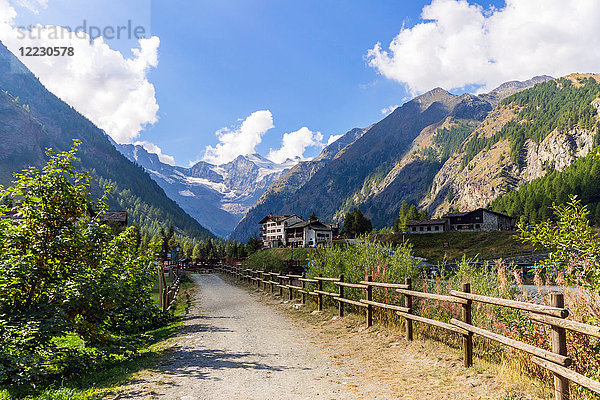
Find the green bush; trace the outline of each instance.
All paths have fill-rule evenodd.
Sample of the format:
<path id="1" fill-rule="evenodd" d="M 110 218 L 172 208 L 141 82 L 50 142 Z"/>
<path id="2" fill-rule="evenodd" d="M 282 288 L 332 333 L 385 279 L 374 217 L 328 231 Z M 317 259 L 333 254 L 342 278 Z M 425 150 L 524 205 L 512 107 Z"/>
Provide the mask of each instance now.
<path id="1" fill-rule="evenodd" d="M 75 170 L 77 142 L 72 150 L 56 155 L 48 151 L 49 162 L 41 171 L 31 168 L 16 176 L 15 185 L 1 190 L 0 223 L 0 382 L 16 384 L 33 383 L 48 376 L 62 373 L 73 366 L 75 358 L 91 361 L 104 357 L 85 348 L 89 346 L 107 346 L 118 340 L 118 333 L 136 331 L 160 322 L 161 314 L 150 299 L 155 270 L 149 253 L 140 254 L 136 229 L 132 227 L 114 237 L 109 226 L 99 224 L 98 215 L 106 209 L 103 199 L 93 202 L 90 193 L 90 177 Z M 57 345 L 56 339 L 74 333 L 83 340 L 84 349 L 63 348 Z"/>

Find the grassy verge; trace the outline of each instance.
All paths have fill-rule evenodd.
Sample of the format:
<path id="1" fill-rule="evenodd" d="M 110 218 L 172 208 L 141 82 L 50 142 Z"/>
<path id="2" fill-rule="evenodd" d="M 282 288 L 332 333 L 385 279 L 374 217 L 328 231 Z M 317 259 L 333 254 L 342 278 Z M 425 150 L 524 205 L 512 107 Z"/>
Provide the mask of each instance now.
<path id="1" fill-rule="evenodd" d="M 400 243 L 405 240 L 413 246 L 413 254 L 418 257 L 422 257 L 427 258 L 430 262 L 441 261 L 446 257 L 447 260 L 460 259 L 464 254 L 468 257 L 483 256 L 493 256 L 501 257 L 510 253 L 534 250 L 530 245 L 519 242 L 513 237 L 516 232 L 510 231 L 498 231 L 496 232 L 448 232 L 432 234 L 415 234 L 407 235 L 399 234 L 378 236 L 379 241 L 391 243 Z"/>
<path id="2" fill-rule="evenodd" d="M 98 370 L 81 371 L 80 375 L 67 378 L 35 393 L 24 393 L 19 388 L 11 387 L 0 387 L 0 400 L 24 399 L 31 400 L 89 400 L 103 399 L 117 394 L 119 387 L 146 370 L 151 369 L 167 357 L 170 351 L 170 338 L 176 335 L 183 321 L 183 317 L 191 303 L 191 298 L 196 285 L 188 279 L 184 279 L 175 303 L 173 320 L 167 325 L 146 332 L 129 335 L 123 339 L 128 342 L 137 344 L 135 350 L 126 356 L 116 357 L 113 362 L 104 369 Z M 72 338 L 65 340 L 66 345 L 81 346 L 80 341 Z"/>
<path id="3" fill-rule="evenodd" d="M 496 231 L 494 232 L 448 232 L 432 234 L 420 234 L 405 235 L 401 234 L 387 235 L 378 235 L 377 239 L 385 243 L 398 244 L 406 241 L 411 244 L 414 256 L 426 258 L 431 262 L 460 259 L 464 255 L 470 258 L 477 256 L 492 256 L 503 257 L 511 253 L 532 251 L 533 249 L 530 245 L 519 242 L 514 237 L 515 231 Z M 265 268 L 270 271 L 282 271 L 285 267 L 285 263 L 290 260 L 302 261 L 305 265 L 307 257 L 316 249 L 297 249 L 280 248 L 262 250 L 249 256 L 247 260 L 248 267 L 259 269 Z"/>
<path id="4" fill-rule="evenodd" d="M 307 256 L 311 251 L 315 251 L 315 249 L 307 249 L 301 248 L 297 249 L 283 248 L 278 248 L 276 249 L 268 249 L 259 251 L 249 256 L 246 262 L 249 268 L 263 269 L 264 268 L 269 271 L 280 272 L 285 269 L 285 263 L 291 260 L 296 261 L 300 261 L 303 265 L 306 264 Z"/>

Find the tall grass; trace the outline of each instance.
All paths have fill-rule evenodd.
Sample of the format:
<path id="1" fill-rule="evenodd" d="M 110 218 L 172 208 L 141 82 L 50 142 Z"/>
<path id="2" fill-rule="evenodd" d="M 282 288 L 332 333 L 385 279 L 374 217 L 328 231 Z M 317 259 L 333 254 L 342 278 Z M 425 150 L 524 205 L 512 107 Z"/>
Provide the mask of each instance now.
<path id="1" fill-rule="evenodd" d="M 537 293 L 530 294 L 525 290 L 520 271 L 502 260 L 481 264 L 475 259 L 463 258 L 453 270 L 442 265 L 434 278 L 428 277 L 423 268 L 417 267 L 409 243 L 403 243 L 394 248 L 389 244 L 374 243 L 363 237 L 351 244 L 345 244 L 322 248 L 311 254 L 307 273 L 312 277 L 319 275 L 334 277 L 344 274 L 346 282 L 358 282 L 370 275 L 377 282 L 403 283 L 406 277 L 412 278 L 414 290 L 447 295 L 450 290 L 461 290 L 462 283 L 470 283 L 472 292 L 488 296 L 550 304 L 548 286 L 557 285 L 565 294 L 565 306 L 570 310 L 570 319 L 599 326 L 600 318 L 600 296 L 578 287 L 565 286 L 564 277 L 561 273 L 542 275 L 539 270 L 534 277 Z M 551 350 L 551 334 L 549 326 L 530 320 L 524 312 L 507 308 L 474 302 L 472 312 L 473 324 L 477 326 L 544 349 Z M 528 354 L 501 346 L 494 342 L 475 336 L 474 343 L 474 354 L 478 357 L 504 364 L 509 368 L 517 368 L 548 383 L 552 374 L 530 362 Z M 573 370 L 600 381 L 600 340 L 568 331 L 567 335 L 569 356 L 573 359 Z M 441 301 L 413 298 L 413 310 L 415 314 L 444 322 L 460 317 L 461 310 L 460 305 Z M 416 323 L 415 330 L 417 337 L 436 340 L 453 347 L 460 346 L 460 337 L 454 333 L 428 325 Z M 373 288 L 374 300 L 392 304 L 402 304 L 403 297 L 391 289 Z M 376 310 L 375 317 L 379 323 L 404 325 L 404 320 L 388 310 Z M 572 399 L 591 399 L 596 397 L 582 388 L 572 385 Z M 345 297 L 357 300 L 364 297 L 364 291 L 359 289 L 346 289 Z M 338 291 L 334 285 L 325 284 L 325 290 Z"/>

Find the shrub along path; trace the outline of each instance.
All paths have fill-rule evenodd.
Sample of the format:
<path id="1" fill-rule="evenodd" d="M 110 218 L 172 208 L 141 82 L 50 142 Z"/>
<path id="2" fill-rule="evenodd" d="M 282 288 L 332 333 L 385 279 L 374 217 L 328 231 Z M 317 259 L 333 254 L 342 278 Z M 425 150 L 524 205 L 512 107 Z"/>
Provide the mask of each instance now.
<path id="1" fill-rule="evenodd" d="M 533 384 L 512 371 L 477 360 L 475 368 L 463 369 L 460 352 L 430 341 L 405 342 L 400 332 L 378 326 L 366 329 L 363 318 L 352 314 L 340 319 L 329 312 L 313 313 L 310 305 L 297 310 L 292 303 L 273 298 L 251 288 L 245 289 L 233 285 L 215 275 L 192 275 L 198 287 L 185 325 L 176 341 L 172 355 L 156 369 L 142 376 L 127 386 L 118 399 L 175 399 L 188 400 L 211 399 L 422 399 L 465 399 L 516 400 L 547 398 L 533 395 Z"/>

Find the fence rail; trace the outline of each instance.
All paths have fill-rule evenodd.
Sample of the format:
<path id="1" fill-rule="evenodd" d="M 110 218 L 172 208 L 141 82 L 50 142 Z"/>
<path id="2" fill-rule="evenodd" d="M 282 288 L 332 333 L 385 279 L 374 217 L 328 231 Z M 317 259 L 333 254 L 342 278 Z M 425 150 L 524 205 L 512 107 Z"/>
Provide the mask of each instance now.
<path id="1" fill-rule="evenodd" d="M 405 335 L 408 341 L 413 339 L 413 322 L 424 323 L 444 329 L 462 336 L 463 358 L 465 367 L 473 366 L 473 335 L 477 335 L 530 354 L 532 362 L 554 373 L 555 400 L 565 400 L 569 398 L 569 382 L 574 382 L 600 395 L 600 382 L 592 379 L 567 368 L 572 362 L 567 353 L 566 329 L 600 338 L 600 327 L 566 319 L 570 313 L 564 307 L 564 297 L 562 293 L 552 293 L 550 306 L 485 296 L 471 293 L 470 284 L 463 284 L 461 291 L 451 290 L 449 295 L 441 295 L 413 290 L 410 278 L 401 283 L 374 282 L 370 275 L 367 280 L 355 283 L 345 282 L 342 274 L 338 278 L 318 276 L 311 278 L 298 275 L 285 275 L 257 270 L 242 269 L 233 265 L 227 265 L 216 269 L 245 281 L 265 291 L 269 285 L 270 292 L 274 294 L 274 287 L 279 287 L 279 295 L 284 297 L 283 289 L 287 289 L 289 301 L 300 293 L 302 304 L 306 303 L 308 295 L 316 298 L 318 310 L 323 310 L 323 296 L 328 297 L 337 302 L 339 315 L 343 317 L 345 304 L 365 309 L 367 326 L 373 326 L 373 307 L 393 310 L 398 315 L 404 318 L 406 329 Z M 472 302 L 477 302 L 526 311 L 525 315 L 534 321 L 550 325 L 552 329 L 551 338 L 552 347 L 551 351 L 509 338 L 473 325 L 472 320 Z M 448 323 L 428 318 L 414 314 L 413 301 L 416 299 L 432 300 L 460 304 L 462 311 L 461 319 L 453 319 Z M 373 301 L 373 288 L 380 289 L 393 289 L 402 296 L 403 304 L 390 304 Z M 360 289 L 365 297 L 358 301 L 346 298 L 345 288 L 352 289 Z M 337 286 L 338 292 L 328 292 L 323 289 L 323 281 Z"/>

